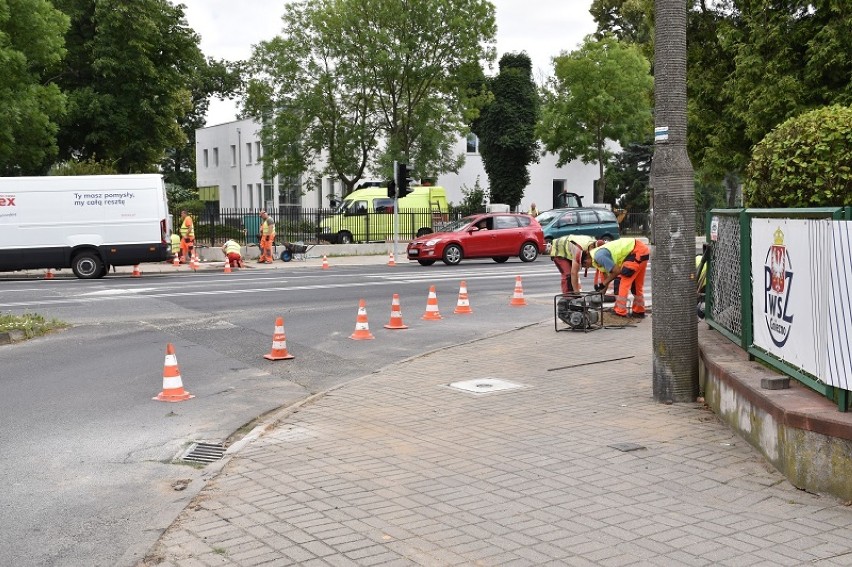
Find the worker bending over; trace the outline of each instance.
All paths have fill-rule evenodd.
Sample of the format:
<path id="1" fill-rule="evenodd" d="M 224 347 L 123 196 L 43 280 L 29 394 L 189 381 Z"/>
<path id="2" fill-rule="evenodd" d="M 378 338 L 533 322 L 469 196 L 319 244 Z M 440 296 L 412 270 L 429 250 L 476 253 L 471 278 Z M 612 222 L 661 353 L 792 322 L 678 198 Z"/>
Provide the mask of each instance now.
<path id="1" fill-rule="evenodd" d="M 243 267 L 241 251 L 241 246 L 235 240 L 227 240 L 222 247 L 223 252 L 227 259 L 231 268 L 241 268 Z"/>
<path id="2" fill-rule="evenodd" d="M 603 290 L 613 281 L 616 298 L 613 313 L 618 316 L 628 317 L 627 307 L 628 293 L 633 293 L 632 317 L 645 317 L 644 281 L 650 254 L 648 247 L 642 241 L 632 238 L 622 238 L 604 244 L 594 249 L 583 261 L 585 267 L 591 266 L 606 275 L 603 282 L 596 285 L 595 290 Z"/>
<path id="3" fill-rule="evenodd" d="M 584 235 L 569 235 L 554 239 L 551 244 L 550 256 L 560 273 L 561 277 L 561 288 L 563 294 L 572 293 L 581 291 L 579 279 L 579 273 L 583 256 L 604 241 L 597 241 L 592 237 Z"/>

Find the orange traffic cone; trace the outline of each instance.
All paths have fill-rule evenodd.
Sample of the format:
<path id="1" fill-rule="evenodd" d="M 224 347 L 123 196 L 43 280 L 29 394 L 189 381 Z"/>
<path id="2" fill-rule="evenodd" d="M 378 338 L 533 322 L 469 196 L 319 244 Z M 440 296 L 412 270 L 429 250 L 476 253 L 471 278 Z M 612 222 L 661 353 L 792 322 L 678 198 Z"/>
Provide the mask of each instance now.
<path id="1" fill-rule="evenodd" d="M 327 258 L 324 254 L 323 256 L 322 265 L 322 269 L 325 270 L 330 269 L 330 266 L 328 262 Z"/>
<path id="2" fill-rule="evenodd" d="M 393 294 L 390 320 L 388 324 L 384 325 L 385 328 L 392 329 L 406 329 L 409 327 L 403 324 L 400 306 L 399 295 L 397 294 Z"/>
<path id="3" fill-rule="evenodd" d="M 228 274 L 232 273 L 232 270 L 230 264 L 230 260 L 226 259 L 225 261 L 224 268 L 224 273 Z"/>
<path id="4" fill-rule="evenodd" d="M 430 286 L 426 310 L 422 318 L 425 320 L 441 320 L 442 318 L 439 312 L 435 286 Z"/>
<path id="5" fill-rule="evenodd" d="M 353 334 L 348 338 L 356 340 L 368 340 L 376 338 L 370 333 L 369 328 L 366 310 L 366 304 L 364 299 L 360 298 L 355 330 Z"/>
<path id="6" fill-rule="evenodd" d="M 178 254 L 176 253 L 173 260 L 173 266 L 175 267 L 179 267 L 180 265 L 180 259 Z"/>
<path id="7" fill-rule="evenodd" d="M 184 390 L 180 373 L 176 359 L 174 348 L 172 344 L 168 342 L 166 350 L 165 360 L 163 374 L 163 389 L 161 393 L 152 400 L 168 402 L 180 402 L 195 397 Z"/>
<path id="8" fill-rule="evenodd" d="M 516 281 L 513 296 L 510 302 L 510 305 L 515 306 L 523 306 L 527 305 L 527 304 L 523 295 L 522 283 L 522 279 L 520 275 L 516 276 Z"/>
<path id="9" fill-rule="evenodd" d="M 139 264 L 135 264 L 133 270 L 131 277 L 141 277 L 141 272 L 139 269 Z"/>
<path id="10" fill-rule="evenodd" d="M 284 330 L 283 316 L 276 319 L 271 352 L 267 354 L 263 357 L 270 360 L 277 360 L 292 359 L 295 357 L 288 353 L 286 345 L 286 338 Z"/>
<path id="11" fill-rule="evenodd" d="M 48 268 L 48 269 L 45 273 L 44 279 L 54 279 L 54 275 L 51 268 Z"/>
<path id="12" fill-rule="evenodd" d="M 468 294 L 466 286 L 466 282 L 462 279 L 460 286 L 456 310 L 455 308 L 454 313 L 457 314 L 472 314 L 473 312 L 470 306 L 469 301 Z"/>
<path id="13" fill-rule="evenodd" d="M 196 271 L 200 268 L 199 263 L 197 255 L 193 254 L 191 260 L 190 265 L 193 270 Z"/>
<path id="14" fill-rule="evenodd" d="M 388 266 L 396 266 L 394 255 L 392 250 L 390 251 L 389 252 L 389 259 L 387 263 Z"/>

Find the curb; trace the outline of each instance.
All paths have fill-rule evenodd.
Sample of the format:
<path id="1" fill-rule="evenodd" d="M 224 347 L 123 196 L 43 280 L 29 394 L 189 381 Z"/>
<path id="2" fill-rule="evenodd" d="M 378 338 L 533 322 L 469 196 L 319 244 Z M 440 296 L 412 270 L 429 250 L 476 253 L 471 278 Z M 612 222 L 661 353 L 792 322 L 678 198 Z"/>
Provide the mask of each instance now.
<path id="1" fill-rule="evenodd" d="M 25 331 L 17 330 L 12 330 L 10 331 L 6 331 L 0 332 L 0 345 L 7 345 L 22 341 L 26 339 Z"/>

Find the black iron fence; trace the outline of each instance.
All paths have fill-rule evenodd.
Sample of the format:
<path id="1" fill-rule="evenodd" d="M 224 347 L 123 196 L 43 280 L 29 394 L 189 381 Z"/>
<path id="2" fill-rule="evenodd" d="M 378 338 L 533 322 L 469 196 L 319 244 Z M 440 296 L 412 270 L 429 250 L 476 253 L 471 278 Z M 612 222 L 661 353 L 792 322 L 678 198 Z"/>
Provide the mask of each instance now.
<path id="1" fill-rule="evenodd" d="M 356 214 L 335 214 L 332 208 L 307 208 L 295 206 L 268 211 L 276 226 L 276 242 L 331 243 L 370 242 L 392 240 L 394 232 L 394 217 L 392 210 L 381 212 L 360 212 Z M 261 222 L 258 209 L 224 209 L 205 211 L 194 218 L 196 240 L 199 245 L 220 246 L 228 239 L 232 239 L 243 245 L 257 245 L 259 237 Z M 450 212 L 438 213 L 428 210 L 408 210 L 399 212 L 399 234 L 401 240 L 408 240 L 426 232 L 438 230 L 447 223 L 472 213 L 471 211 L 451 208 Z M 619 220 L 621 235 L 632 236 L 651 236 L 651 212 L 630 210 Z M 175 215 L 173 219 L 175 230 L 181 225 L 180 215 Z"/>

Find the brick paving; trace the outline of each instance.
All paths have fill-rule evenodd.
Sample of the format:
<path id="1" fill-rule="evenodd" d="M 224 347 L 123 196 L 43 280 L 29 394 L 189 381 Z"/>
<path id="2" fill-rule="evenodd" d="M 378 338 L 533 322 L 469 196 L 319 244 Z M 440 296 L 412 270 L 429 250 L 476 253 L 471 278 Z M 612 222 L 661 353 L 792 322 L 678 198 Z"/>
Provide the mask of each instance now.
<path id="1" fill-rule="evenodd" d="M 564 565 L 637 566 L 728 565 L 733 566 L 852 565 L 852 509 L 835 500 L 798 491 L 702 405 L 694 404 L 659 405 L 651 398 L 651 320 L 632 327 L 583 333 L 555 332 L 551 321 L 411 359 L 350 382 L 289 413 L 282 413 L 272 429 L 237 452 L 163 535 L 141 565 L 177 567 L 236 566 L 515 566 Z M 448 383 L 483 378 L 506 380 L 524 387 L 477 395 L 448 387 Z M 633 352 L 615 350 L 618 344 L 635 344 Z M 600 362 L 632 354 L 631 360 Z"/>

